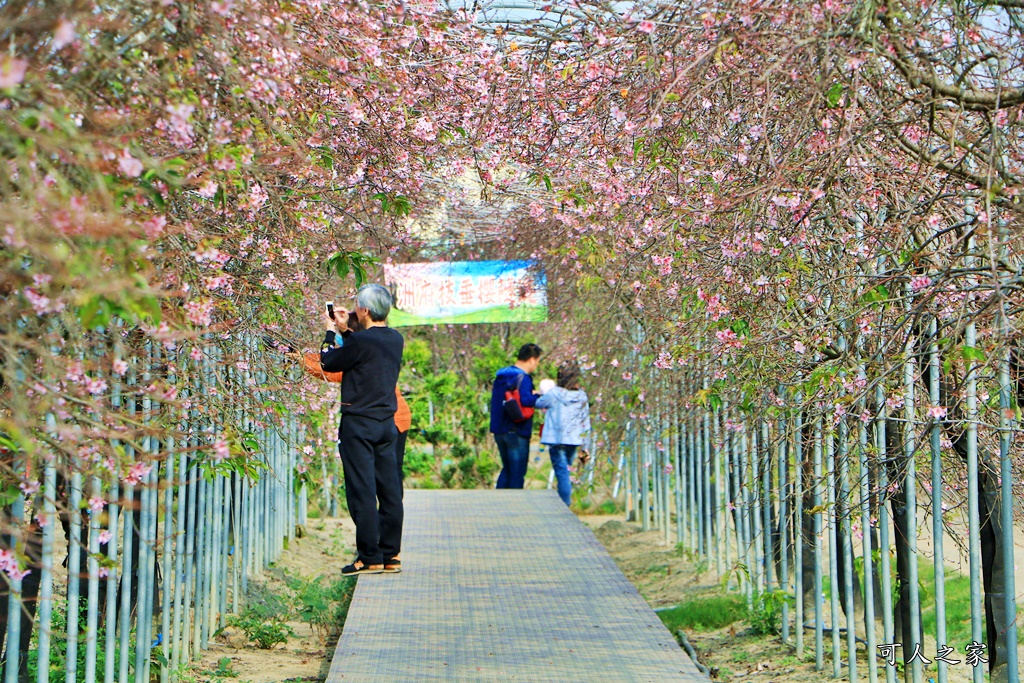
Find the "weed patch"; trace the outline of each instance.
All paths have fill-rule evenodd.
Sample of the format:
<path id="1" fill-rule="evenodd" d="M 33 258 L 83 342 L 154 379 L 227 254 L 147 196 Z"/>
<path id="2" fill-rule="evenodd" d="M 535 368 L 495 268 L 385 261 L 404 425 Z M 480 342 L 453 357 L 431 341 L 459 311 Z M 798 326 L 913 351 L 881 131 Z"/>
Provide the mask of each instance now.
<path id="1" fill-rule="evenodd" d="M 289 588 L 295 592 L 295 603 L 299 619 L 309 624 L 321 643 L 326 643 L 331 635 L 340 632 L 346 618 L 356 582 L 352 577 L 342 578 L 326 585 L 322 577 L 318 576 L 311 578 L 287 578 Z"/>
<path id="2" fill-rule="evenodd" d="M 743 596 L 727 594 L 692 599 L 674 608 L 659 612 L 659 616 L 670 632 L 674 633 L 679 629 L 706 631 L 719 629 L 746 618 L 748 612 Z"/>
<path id="3" fill-rule="evenodd" d="M 252 611 L 247 609 L 240 615 L 229 615 L 227 622 L 229 626 L 238 628 L 244 632 L 247 638 L 251 641 L 260 649 L 271 649 L 276 645 L 286 643 L 289 636 L 294 634 L 291 628 L 281 621 L 261 619 L 253 615 Z"/>

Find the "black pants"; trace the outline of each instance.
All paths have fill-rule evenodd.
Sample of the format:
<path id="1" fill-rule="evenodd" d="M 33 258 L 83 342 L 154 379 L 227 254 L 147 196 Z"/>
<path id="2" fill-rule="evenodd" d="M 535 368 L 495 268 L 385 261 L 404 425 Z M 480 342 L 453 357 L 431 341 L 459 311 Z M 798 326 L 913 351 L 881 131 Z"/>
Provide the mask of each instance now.
<path id="1" fill-rule="evenodd" d="M 404 432 L 399 432 L 397 436 L 395 449 L 397 470 L 400 482 L 404 482 L 404 459 L 408 434 L 408 430 Z"/>
<path id="2" fill-rule="evenodd" d="M 403 517 L 402 488 L 396 464 L 395 447 L 398 433 L 392 416 L 382 421 L 360 416 L 343 415 L 339 432 L 339 447 L 345 479 L 346 497 L 350 514 L 356 526 L 356 544 L 358 559 L 365 565 L 381 564 L 385 558 L 391 558 L 400 554 Z"/>

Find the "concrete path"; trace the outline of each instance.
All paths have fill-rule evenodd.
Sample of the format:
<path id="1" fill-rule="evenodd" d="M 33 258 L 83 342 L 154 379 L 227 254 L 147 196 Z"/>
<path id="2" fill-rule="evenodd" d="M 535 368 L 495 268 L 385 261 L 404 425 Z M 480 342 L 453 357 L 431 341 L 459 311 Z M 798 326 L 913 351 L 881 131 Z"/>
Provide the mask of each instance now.
<path id="1" fill-rule="evenodd" d="M 706 681 L 588 528 L 569 511 L 554 491 L 411 491 L 407 491 L 402 574 L 361 576 L 331 667 L 327 682 L 514 681 L 573 683 L 603 681 L 618 683 L 656 681 L 694 682 Z"/>

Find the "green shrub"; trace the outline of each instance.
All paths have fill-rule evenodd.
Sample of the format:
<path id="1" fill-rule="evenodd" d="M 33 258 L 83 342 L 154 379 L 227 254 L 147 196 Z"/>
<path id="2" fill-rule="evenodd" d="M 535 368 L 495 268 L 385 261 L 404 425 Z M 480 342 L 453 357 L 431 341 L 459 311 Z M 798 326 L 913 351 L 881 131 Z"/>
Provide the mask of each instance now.
<path id="1" fill-rule="evenodd" d="M 50 683 L 64 683 L 66 674 L 65 669 L 67 658 L 67 619 L 66 602 L 54 600 L 51 618 L 50 656 L 47 664 L 49 672 L 48 679 Z M 26 655 L 28 676 L 30 681 L 37 681 L 40 664 L 38 660 L 38 640 L 39 630 L 38 625 L 34 628 L 29 650 Z M 85 670 L 87 632 L 84 608 L 79 623 L 77 643 L 77 670 L 80 678 Z M 106 628 L 100 625 L 96 634 L 98 644 L 96 660 L 97 671 L 103 673 L 105 666 L 105 650 Z M 120 655 L 120 648 L 115 648 L 115 669 L 119 667 Z M 130 637 L 130 647 L 134 649 L 135 635 L 133 630 Z"/>
<path id="2" fill-rule="evenodd" d="M 780 631 L 782 610 L 784 604 L 793 601 L 787 592 L 780 590 L 761 593 L 754 599 L 754 606 L 749 615 L 748 620 L 754 632 L 760 635 L 774 635 Z"/>
<path id="3" fill-rule="evenodd" d="M 230 678 L 235 678 L 238 676 L 237 672 L 233 670 L 231 657 L 223 657 L 218 660 L 218 669 L 201 672 L 205 675 L 211 676 L 217 679 Z"/>
<path id="4" fill-rule="evenodd" d="M 430 454 L 423 450 L 417 449 L 411 449 L 406 452 L 403 464 L 403 471 L 406 477 L 430 475 L 433 471 L 434 461 L 434 457 Z"/>
<path id="5" fill-rule="evenodd" d="M 291 615 L 291 605 L 286 597 L 281 595 L 266 585 L 257 584 L 250 582 L 246 602 L 247 606 L 242 614 L 249 618 L 262 621 L 272 620 L 283 621 Z"/>
<path id="6" fill-rule="evenodd" d="M 296 608 L 300 619 L 309 624 L 321 642 L 326 642 L 331 632 L 339 632 L 345 620 L 356 582 L 354 578 L 349 577 L 343 578 L 330 585 L 325 585 L 321 576 L 307 579 L 293 578 L 288 580 L 289 587 L 295 591 Z"/>
<path id="7" fill-rule="evenodd" d="M 275 645 L 287 642 L 289 635 L 294 635 L 292 629 L 286 624 L 281 621 L 259 619 L 248 609 L 240 615 L 229 615 L 227 622 L 229 626 L 241 629 L 249 640 L 256 644 L 259 649 L 272 649 Z"/>

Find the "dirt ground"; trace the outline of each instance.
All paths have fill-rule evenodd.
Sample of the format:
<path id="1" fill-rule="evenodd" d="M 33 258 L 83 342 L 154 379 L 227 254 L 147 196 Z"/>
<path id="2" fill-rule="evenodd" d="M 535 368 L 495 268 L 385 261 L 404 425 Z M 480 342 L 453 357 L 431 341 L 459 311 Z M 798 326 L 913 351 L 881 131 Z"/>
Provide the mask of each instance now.
<path id="1" fill-rule="evenodd" d="M 229 628 L 210 642 L 211 647 L 181 680 L 207 681 L 217 683 L 274 683 L 286 681 L 321 681 L 325 679 L 337 639 L 337 633 L 322 641 L 306 623 L 290 619 L 287 623 L 293 632 L 287 642 L 269 650 L 261 650 L 246 642 L 245 635 L 236 629 Z M 322 575 L 332 580 L 340 576 L 341 567 L 351 561 L 354 547 L 354 526 L 349 518 L 310 520 L 303 537 L 292 542 L 279 563 L 267 571 L 256 584 L 259 589 L 287 596 L 289 592 L 284 580 L 285 573 L 306 578 Z M 230 658 L 230 665 L 220 666 L 223 658 Z M 223 675 L 225 670 L 234 675 Z"/>
<path id="2" fill-rule="evenodd" d="M 697 654 L 700 662 L 711 670 L 712 679 L 729 683 L 799 683 L 829 680 L 846 680 L 848 673 L 843 650 L 842 679 L 832 679 L 832 654 L 830 633 L 825 634 L 824 660 L 825 670 L 814 670 L 814 632 L 805 630 L 803 660 L 797 658 L 792 633 L 788 645 L 777 636 L 760 636 L 752 633 L 747 623 L 741 621 L 720 630 L 687 633 L 687 637 Z M 579 517 L 591 527 L 625 574 L 654 609 L 678 605 L 682 601 L 720 593 L 721 589 L 715 571 L 686 558 L 664 543 L 664 532 L 657 530 L 642 532 L 639 526 L 624 522 L 622 516 L 594 516 Z M 971 667 L 962 664 L 948 668 L 950 683 L 968 683 L 971 679 Z M 868 681 L 867 662 L 864 646 L 860 645 L 858 651 L 858 680 Z M 924 650 L 926 654 L 936 652 L 935 644 L 926 640 Z M 936 679 L 935 668 L 929 667 L 925 672 L 925 680 Z M 884 668 L 879 667 L 879 680 L 885 680 Z M 826 605 L 825 623 L 830 623 Z"/>
<path id="3" fill-rule="evenodd" d="M 665 544 L 663 531 L 641 532 L 638 526 L 624 522 L 621 515 L 584 515 L 579 518 L 588 524 L 647 602 L 655 609 L 677 605 L 683 600 L 714 594 L 721 590 L 715 572 L 678 554 L 674 548 Z M 322 681 L 328 672 L 337 634 L 324 641 L 317 637 L 305 622 L 288 621 L 294 633 L 286 643 L 271 650 L 260 650 L 245 642 L 244 635 L 230 628 L 211 642 L 211 649 L 205 652 L 200 663 L 180 678 L 185 681 L 220 683 L 272 683 L 288 681 Z M 814 671 L 813 632 L 806 631 L 804 660 L 796 658 L 794 645 L 782 643 L 780 638 L 753 635 L 745 622 L 739 622 L 718 631 L 687 633 L 701 663 L 711 670 L 713 680 L 728 683 L 801 683 L 831 679 L 831 640 L 826 634 L 824 671 Z M 283 575 L 309 577 L 323 575 L 332 579 L 351 558 L 355 531 L 350 519 L 311 520 L 304 537 L 293 542 L 278 565 L 265 572 L 259 585 L 275 593 L 288 594 Z M 971 669 L 963 665 L 949 669 L 951 683 L 968 683 Z M 859 660 L 860 679 L 867 681 L 867 656 L 861 648 Z M 227 677 L 217 671 L 223 658 L 231 659 L 227 668 L 235 676 Z M 924 680 L 934 676 L 934 669 L 928 669 Z M 934 652 L 934 645 L 924 651 Z"/>

